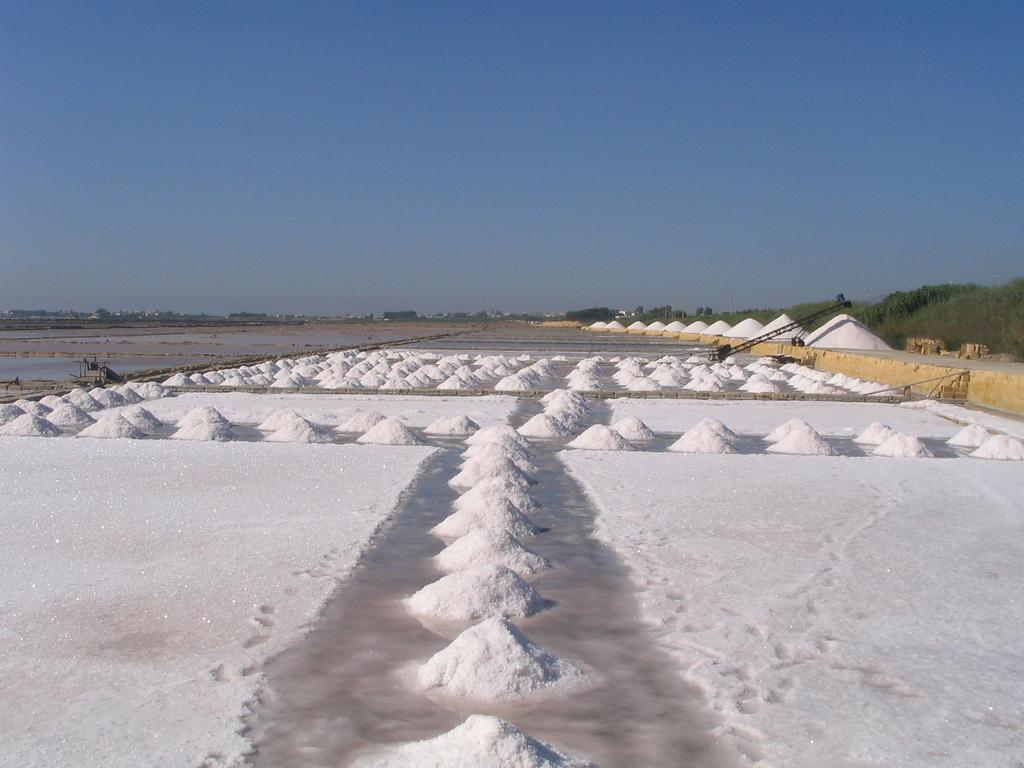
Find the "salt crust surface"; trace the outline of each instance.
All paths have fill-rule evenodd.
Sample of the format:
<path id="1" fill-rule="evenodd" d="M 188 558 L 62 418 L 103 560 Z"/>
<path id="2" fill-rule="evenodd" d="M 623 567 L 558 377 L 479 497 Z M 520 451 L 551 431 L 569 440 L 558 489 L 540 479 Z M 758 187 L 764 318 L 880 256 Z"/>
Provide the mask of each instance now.
<path id="1" fill-rule="evenodd" d="M 932 438 L 947 439 L 960 430 L 959 426 L 922 408 L 915 409 L 882 403 L 698 401 L 665 401 L 621 398 L 612 401 L 613 421 L 628 416 L 640 418 L 656 432 L 683 433 L 699 420 L 709 416 L 725 422 L 735 433 L 764 435 L 791 418 L 802 418 L 823 436 L 855 437 L 873 422 L 882 422 L 901 432 Z M 974 415 L 980 413 L 958 407 L 958 412 Z M 1024 436 L 1024 423 L 1012 422 L 1019 428 Z M 1004 423 L 1012 420 L 998 419 Z"/>
<path id="2" fill-rule="evenodd" d="M 517 618 L 531 615 L 545 608 L 545 602 L 539 593 L 516 572 L 501 566 L 488 565 L 455 572 L 427 585 L 405 600 L 405 604 L 414 615 L 450 622 L 474 622 L 491 617 Z"/>
<path id="3" fill-rule="evenodd" d="M 514 625 L 505 619 L 491 618 L 463 631 L 445 648 L 434 655 L 416 670 L 418 688 L 472 701 L 495 702 L 519 699 L 540 693 L 577 686 L 583 681 L 583 671 L 570 662 L 555 656 L 531 641 Z"/>
<path id="4" fill-rule="evenodd" d="M 453 542 L 434 558 L 434 562 L 442 572 L 449 573 L 490 564 L 503 566 L 525 576 L 535 574 L 551 567 L 550 561 L 524 546 L 507 528 L 484 528 L 471 531 Z"/>
<path id="5" fill-rule="evenodd" d="M 900 407 L 910 411 L 927 413 L 953 420 L 962 424 L 977 424 L 991 430 L 1001 432 L 1019 439 L 1024 439 L 1024 421 L 1017 419 L 996 415 L 971 408 L 930 400 L 902 403 Z"/>
<path id="6" fill-rule="evenodd" d="M 562 752 L 553 746 L 531 738 L 509 722 L 494 717 L 472 714 L 465 722 L 448 732 L 429 740 L 405 743 L 384 748 L 356 760 L 353 768 L 490 768 L 597 768 L 593 764 Z"/>
<path id="7" fill-rule="evenodd" d="M 598 504 L 598 537 L 612 545 L 625 562 L 640 593 L 642 609 L 661 645 L 677 660 L 680 674 L 700 684 L 726 720 L 722 736 L 761 758 L 766 765 L 805 768 L 874 764 L 918 768 L 935 768 L 937 753 L 950 765 L 1009 766 L 1020 751 L 1021 702 L 1024 698 L 1024 613 L 1009 609 L 1024 591 L 1024 522 L 1019 504 L 1020 465 L 995 461 L 878 461 L 796 456 L 690 456 L 683 472 L 676 457 L 663 454 L 562 452 L 559 456 Z"/>
<path id="8" fill-rule="evenodd" d="M 0 541 L 0 615 L 0 723 L 0 763 L 25 768 L 96 765 L 111 768 L 164 765 L 197 766 L 213 752 L 230 765 L 249 749 L 239 719 L 263 679 L 241 672 L 294 642 L 345 575 L 432 449 L 345 445 L 299 446 L 256 443 L 185 443 L 167 440 L 52 440 L 0 439 Z"/>

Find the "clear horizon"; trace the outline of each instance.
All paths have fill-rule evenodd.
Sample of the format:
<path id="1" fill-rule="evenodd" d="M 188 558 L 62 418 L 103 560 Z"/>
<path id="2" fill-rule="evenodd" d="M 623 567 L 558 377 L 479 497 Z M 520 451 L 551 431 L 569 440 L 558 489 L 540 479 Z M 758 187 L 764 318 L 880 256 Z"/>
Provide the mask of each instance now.
<path id="1" fill-rule="evenodd" d="M 1010 3 L 706 4 L 647 3 L 635 8 L 612 3 L 375 5 L 55 3 L 8 2 L 0 14 L 0 308 L 160 308 L 183 313 L 362 314 L 387 310 L 553 312 L 592 306 L 781 307 L 843 293 L 857 301 L 920 285 L 950 282 L 1000 283 L 1019 275 L 1024 261 L 1024 56 L 1024 6 Z"/>

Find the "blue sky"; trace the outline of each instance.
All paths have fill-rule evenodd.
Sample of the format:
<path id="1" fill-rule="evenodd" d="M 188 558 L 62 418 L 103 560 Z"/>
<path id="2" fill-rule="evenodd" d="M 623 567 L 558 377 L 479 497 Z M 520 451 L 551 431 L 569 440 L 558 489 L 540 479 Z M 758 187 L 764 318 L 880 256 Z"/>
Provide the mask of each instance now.
<path id="1" fill-rule="evenodd" d="M 386 310 L 556 310 L 589 305 L 776 306 L 843 292 L 860 299 L 925 282 L 1004 280 L 1024 272 L 1024 4 L 1017 2 L 412 3 L 408 2 L 0 2 L 0 307 L 154 307 L 187 311 L 358 312 Z"/>

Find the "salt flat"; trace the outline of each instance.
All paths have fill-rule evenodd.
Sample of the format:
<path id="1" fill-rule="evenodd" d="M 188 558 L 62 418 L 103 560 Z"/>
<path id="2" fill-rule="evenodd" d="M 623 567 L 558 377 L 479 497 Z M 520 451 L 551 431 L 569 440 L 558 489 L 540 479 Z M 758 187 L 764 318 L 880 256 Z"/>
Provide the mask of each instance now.
<path id="1" fill-rule="evenodd" d="M 256 665 L 296 639 L 393 509 L 432 448 L 119 440 L 2 438 L 0 442 L 0 694 L 0 766 L 123 766 L 229 764 L 248 749 L 239 719 L 262 681 Z"/>
<path id="2" fill-rule="evenodd" d="M 1019 462 L 758 455 L 688 455 L 570 451 L 559 455 L 598 506 L 597 533 L 622 556 L 639 590 L 643 612 L 685 676 L 701 685 L 723 720 L 721 730 L 741 752 L 767 766 L 1017 766 L 1024 751 L 1024 612 L 1024 512 L 1020 501 L 1024 480 Z M 751 429 L 756 423 L 738 418 L 746 409 L 703 405 L 705 413 L 736 412 L 731 423 Z M 673 424 L 692 418 L 680 413 Z"/>

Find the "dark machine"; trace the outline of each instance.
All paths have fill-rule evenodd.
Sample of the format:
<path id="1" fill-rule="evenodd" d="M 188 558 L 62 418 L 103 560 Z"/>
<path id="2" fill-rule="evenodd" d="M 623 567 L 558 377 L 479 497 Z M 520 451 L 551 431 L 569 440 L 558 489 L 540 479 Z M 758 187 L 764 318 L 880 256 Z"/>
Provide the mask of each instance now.
<path id="1" fill-rule="evenodd" d="M 727 344 L 718 347 L 709 353 L 709 360 L 721 362 L 731 355 L 745 352 L 757 345 L 790 334 L 795 330 L 804 328 L 842 309 L 850 308 L 853 304 L 841 293 L 835 297 L 835 303 L 823 309 L 796 320 L 791 323 L 747 340 L 735 346 Z M 796 338 L 793 345 L 800 346 L 804 345 L 802 339 Z"/>

